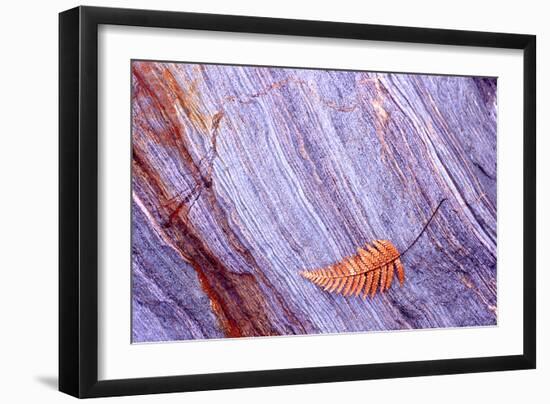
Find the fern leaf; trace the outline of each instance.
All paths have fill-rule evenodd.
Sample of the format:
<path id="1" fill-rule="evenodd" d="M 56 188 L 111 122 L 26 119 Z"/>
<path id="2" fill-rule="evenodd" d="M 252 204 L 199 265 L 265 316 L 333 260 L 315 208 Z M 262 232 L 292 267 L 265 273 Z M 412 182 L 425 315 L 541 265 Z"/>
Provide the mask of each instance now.
<path id="1" fill-rule="evenodd" d="M 376 240 L 371 244 L 367 244 L 363 247 L 358 249 L 356 254 L 327 267 L 314 270 L 301 272 L 302 276 L 330 293 L 336 293 L 345 296 L 359 296 L 362 291 L 363 298 L 375 296 L 377 292 L 384 292 L 390 289 L 395 272 L 401 285 L 403 285 L 405 279 L 404 268 L 400 259 L 401 255 L 396 247 L 389 240 Z"/>

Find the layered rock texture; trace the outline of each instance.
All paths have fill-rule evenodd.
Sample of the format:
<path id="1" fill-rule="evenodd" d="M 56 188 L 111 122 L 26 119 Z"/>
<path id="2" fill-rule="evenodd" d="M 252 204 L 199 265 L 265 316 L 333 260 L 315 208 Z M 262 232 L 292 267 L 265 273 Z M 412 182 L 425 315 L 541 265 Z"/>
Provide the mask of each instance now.
<path id="1" fill-rule="evenodd" d="M 497 320 L 496 245 L 496 137 L 497 131 L 496 78 L 446 76 L 132 61 L 132 342 L 168 341 L 212 338 L 266 336 L 495 325 Z M 303 271 L 327 267 L 357 253 L 357 248 L 377 239 L 389 240 L 402 252 L 417 236 L 441 200 L 447 198 L 416 244 L 401 257 L 407 280 L 369 298 L 330 293 L 299 275 Z"/>

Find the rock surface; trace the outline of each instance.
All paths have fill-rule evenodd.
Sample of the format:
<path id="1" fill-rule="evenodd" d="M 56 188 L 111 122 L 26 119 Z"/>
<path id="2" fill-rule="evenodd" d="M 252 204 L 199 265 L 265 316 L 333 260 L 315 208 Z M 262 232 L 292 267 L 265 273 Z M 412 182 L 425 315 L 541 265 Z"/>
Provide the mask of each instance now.
<path id="1" fill-rule="evenodd" d="M 133 342 L 252 336 L 260 336 L 496 325 L 496 78 L 482 78 L 150 62 L 135 60 L 132 64 L 132 181 L 133 237 L 132 242 Z M 330 294 L 298 275 L 301 271 L 327 266 L 355 253 L 357 248 L 374 239 L 389 239 L 402 252 L 418 234 L 441 199 L 448 198 L 418 241 L 402 259 L 407 276 L 404 287 L 395 282 L 390 290 L 367 299 Z"/>

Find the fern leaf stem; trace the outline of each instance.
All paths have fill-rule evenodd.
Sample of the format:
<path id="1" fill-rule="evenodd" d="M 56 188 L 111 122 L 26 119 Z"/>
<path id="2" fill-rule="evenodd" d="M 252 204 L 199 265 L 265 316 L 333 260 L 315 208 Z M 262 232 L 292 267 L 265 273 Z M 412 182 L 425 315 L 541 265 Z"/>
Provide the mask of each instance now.
<path id="1" fill-rule="evenodd" d="M 400 255 L 401 256 L 405 255 L 409 250 L 410 249 L 414 246 L 424 233 L 440 208 L 442 205 L 447 199 L 448 198 L 443 198 L 439 203 L 426 223 L 415 239 L 409 245 Z"/>

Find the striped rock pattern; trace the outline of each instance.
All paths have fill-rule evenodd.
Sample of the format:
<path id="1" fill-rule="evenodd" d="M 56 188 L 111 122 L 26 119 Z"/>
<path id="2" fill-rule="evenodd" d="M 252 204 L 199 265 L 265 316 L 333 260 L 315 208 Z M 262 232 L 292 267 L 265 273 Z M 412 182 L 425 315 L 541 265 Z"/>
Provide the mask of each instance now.
<path id="1" fill-rule="evenodd" d="M 132 61 L 132 69 L 132 309 L 132 342 L 307 334 L 496 325 L 496 261 L 496 79 L 482 78 Z M 357 248 L 375 239 L 389 240 L 402 252 L 425 224 L 437 203 L 448 199 L 413 248 L 401 259 L 407 271 L 407 281 L 369 299 L 329 293 L 300 275 L 304 271 L 326 267 L 356 253 Z"/>

